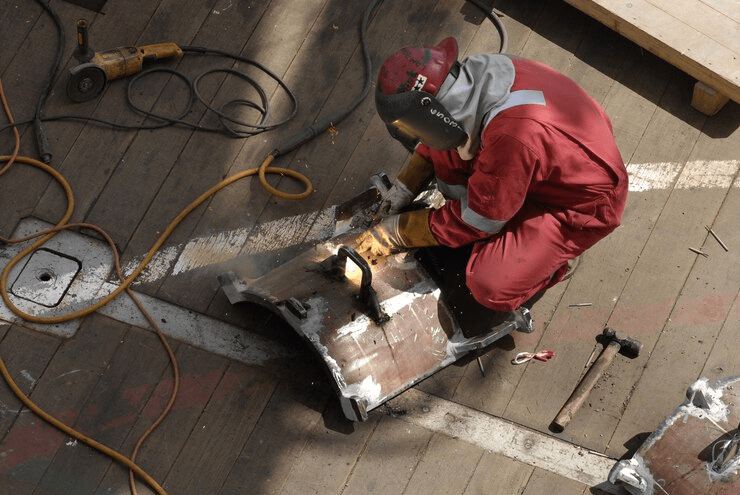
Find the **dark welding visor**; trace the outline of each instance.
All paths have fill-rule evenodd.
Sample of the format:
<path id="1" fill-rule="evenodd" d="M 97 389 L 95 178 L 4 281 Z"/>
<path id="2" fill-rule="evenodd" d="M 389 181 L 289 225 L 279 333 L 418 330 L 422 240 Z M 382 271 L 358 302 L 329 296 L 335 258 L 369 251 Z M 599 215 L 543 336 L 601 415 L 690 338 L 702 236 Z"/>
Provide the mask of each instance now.
<path id="1" fill-rule="evenodd" d="M 467 135 L 460 123 L 455 120 L 438 100 L 431 94 L 421 91 L 409 91 L 392 94 L 386 94 L 377 89 L 376 94 L 376 107 L 379 115 L 386 125 L 392 137 L 396 139 L 409 149 L 413 149 L 419 141 L 436 150 L 446 150 L 453 149 L 467 142 Z"/>

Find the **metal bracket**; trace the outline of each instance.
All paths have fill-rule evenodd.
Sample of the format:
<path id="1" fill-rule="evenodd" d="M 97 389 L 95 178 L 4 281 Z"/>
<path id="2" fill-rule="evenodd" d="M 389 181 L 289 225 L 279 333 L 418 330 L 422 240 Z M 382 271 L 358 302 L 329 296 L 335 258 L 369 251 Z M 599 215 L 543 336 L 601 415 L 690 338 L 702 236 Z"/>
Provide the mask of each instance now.
<path id="1" fill-rule="evenodd" d="M 372 273 L 367 261 L 352 248 L 345 246 L 341 246 L 336 254 L 328 259 L 331 266 L 330 270 L 332 275 L 338 278 L 345 278 L 346 262 L 349 257 L 362 272 L 359 300 L 367 307 L 369 317 L 377 324 L 381 324 L 391 319 L 380 306 L 376 292 L 372 286 Z"/>

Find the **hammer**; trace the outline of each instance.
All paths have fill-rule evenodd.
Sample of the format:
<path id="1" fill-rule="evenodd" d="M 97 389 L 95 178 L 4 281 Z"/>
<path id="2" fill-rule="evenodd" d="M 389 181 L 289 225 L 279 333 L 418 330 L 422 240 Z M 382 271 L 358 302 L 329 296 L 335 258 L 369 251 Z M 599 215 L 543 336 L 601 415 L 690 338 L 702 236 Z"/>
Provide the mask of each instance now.
<path id="1" fill-rule="evenodd" d="M 609 366 L 618 352 L 631 359 L 637 358 L 642 348 L 642 344 L 628 337 L 620 339 L 612 328 L 606 327 L 600 336 L 604 343 L 604 347 L 598 358 L 583 377 L 550 426 L 551 430 L 557 433 L 562 432 L 582 405 L 604 372 Z"/>

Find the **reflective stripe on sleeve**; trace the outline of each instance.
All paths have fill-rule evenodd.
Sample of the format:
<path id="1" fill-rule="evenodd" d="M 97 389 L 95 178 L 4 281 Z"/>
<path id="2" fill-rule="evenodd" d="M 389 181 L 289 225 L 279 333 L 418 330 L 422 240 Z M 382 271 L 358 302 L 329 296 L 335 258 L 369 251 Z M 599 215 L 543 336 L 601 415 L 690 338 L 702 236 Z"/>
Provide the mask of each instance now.
<path id="1" fill-rule="evenodd" d="M 506 223 L 506 221 L 496 220 L 481 215 L 469 208 L 467 202 L 467 193 L 461 200 L 461 217 L 464 222 L 477 229 L 490 234 L 494 234 L 500 231 Z"/>
<path id="2" fill-rule="evenodd" d="M 440 192 L 446 197 L 452 199 L 462 199 L 467 193 L 467 185 L 463 184 L 455 185 L 450 185 L 439 179 L 437 179 L 437 187 Z"/>

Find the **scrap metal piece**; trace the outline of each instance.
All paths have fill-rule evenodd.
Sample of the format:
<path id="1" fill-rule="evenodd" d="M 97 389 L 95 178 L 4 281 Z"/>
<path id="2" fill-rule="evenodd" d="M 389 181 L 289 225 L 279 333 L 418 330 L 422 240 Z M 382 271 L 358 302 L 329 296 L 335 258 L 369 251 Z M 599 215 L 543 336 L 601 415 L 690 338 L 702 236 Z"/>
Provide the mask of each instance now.
<path id="1" fill-rule="evenodd" d="M 306 341 L 319 357 L 330 377 L 345 416 L 352 421 L 366 420 L 368 412 L 469 353 L 488 346 L 514 330 L 532 331 L 532 321 L 528 310 L 524 309 L 507 314 L 504 321 L 473 337 L 465 337 L 459 324 L 442 298 L 440 289 L 419 261 L 409 253 L 385 257 L 362 257 L 349 247 L 354 245 L 359 232 L 350 232 L 331 240 L 317 245 L 257 279 L 245 279 L 233 271 L 219 276 L 222 289 L 232 304 L 246 302 L 259 304 L 281 317 Z"/>

